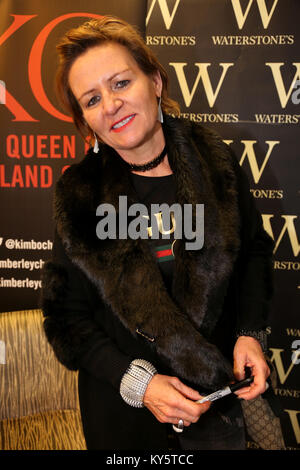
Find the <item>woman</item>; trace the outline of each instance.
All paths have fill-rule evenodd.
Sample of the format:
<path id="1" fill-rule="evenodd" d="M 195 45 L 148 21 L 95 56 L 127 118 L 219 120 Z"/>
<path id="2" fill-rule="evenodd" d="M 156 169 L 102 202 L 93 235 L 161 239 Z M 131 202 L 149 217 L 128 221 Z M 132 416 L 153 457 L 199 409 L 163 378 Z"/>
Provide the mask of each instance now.
<path id="1" fill-rule="evenodd" d="M 83 426 L 88 449 L 168 449 L 171 443 L 183 449 L 245 449 L 244 427 L 240 402 L 235 396 L 213 403 L 195 403 L 204 395 L 245 376 L 245 369 L 250 367 L 255 380 L 236 394 L 247 401 L 264 393 L 269 370 L 261 347 L 271 291 L 270 266 L 273 243 L 262 228 L 261 219 L 250 196 L 247 181 L 229 148 L 213 133 L 195 124 L 178 119 L 179 107 L 168 96 L 167 74 L 133 27 L 111 16 L 88 22 L 67 33 L 58 46 L 60 62 L 57 78 L 59 96 L 84 138 L 90 137 L 94 143 L 83 161 L 70 167 L 58 181 L 55 197 L 55 213 L 56 233 L 52 260 L 44 269 L 43 294 L 44 328 L 59 360 L 67 367 L 79 371 L 79 392 Z M 202 249 L 186 249 L 186 238 L 174 236 L 174 225 L 166 231 L 158 212 L 147 228 L 148 237 L 124 237 L 123 210 L 119 205 L 120 196 L 126 196 L 127 208 L 138 202 L 148 208 L 161 203 L 193 206 L 192 226 L 199 229 L 196 208 L 204 203 L 205 239 Z M 119 233 L 101 237 L 97 230 L 99 207 L 114 207 Z M 151 237 L 155 220 L 161 237 Z"/>

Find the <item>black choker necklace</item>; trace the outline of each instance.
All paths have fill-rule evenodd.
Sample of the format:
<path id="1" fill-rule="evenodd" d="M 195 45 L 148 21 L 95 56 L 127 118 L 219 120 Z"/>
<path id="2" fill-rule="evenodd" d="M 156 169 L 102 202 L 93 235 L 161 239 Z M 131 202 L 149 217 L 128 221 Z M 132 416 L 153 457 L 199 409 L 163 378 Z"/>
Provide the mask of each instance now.
<path id="1" fill-rule="evenodd" d="M 167 153 L 167 147 L 166 145 L 161 153 L 161 154 L 152 160 L 145 164 L 140 165 L 131 163 L 127 163 L 131 171 L 135 171 L 144 172 L 148 171 L 156 167 L 162 162 L 164 158 Z"/>

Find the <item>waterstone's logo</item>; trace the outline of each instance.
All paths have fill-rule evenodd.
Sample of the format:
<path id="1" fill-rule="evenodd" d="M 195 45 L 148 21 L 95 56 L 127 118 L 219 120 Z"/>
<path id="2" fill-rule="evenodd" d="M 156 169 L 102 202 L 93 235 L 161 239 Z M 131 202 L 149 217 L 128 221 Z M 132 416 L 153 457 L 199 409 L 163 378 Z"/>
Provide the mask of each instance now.
<path id="1" fill-rule="evenodd" d="M 193 208 L 193 204 L 184 204 L 183 207 L 179 204 L 175 203 L 170 206 L 167 203 L 150 205 L 150 215 L 147 207 L 141 203 L 135 203 L 128 206 L 127 200 L 127 196 L 119 196 L 118 212 L 112 204 L 106 203 L 100 204 L 97 208 L 96 215 L 102 218 L 97 224 L 96 231 L 97 237 L 102 240 L 109 239 L 146 239 L 150 238 L 155 240 L 160 239 L 170 239 L 171 232 L 174 236 L 174 239 L 185 239 L 190 241 L 185 243 L 185 249 L 190 250 L 200 250 L 204 244 L 204 204 L 196 204 Z"/>
<path id="2" fill-rule="evenodd" d="M 173 11 L 170 7 L 170 10 L 166 0 L 152 0 L 152 2 L 150 5 L 146 19 L 146 27 L 148 24 L 154 8 L 156 4 L 159 6 L 165 25 L 166 29 L 168 29 L 169 30 L 171 26 L 178 7 L 181 0 L 176 0 L 176 2 L 173 7 Z"/>
<path id="3" fill-rule="evenodd" d="M 249 0 L 248 4 L 246 8 L 245 12 L 242 11 L 241 0 L 231 0 L 232 5 L 236 19 L 239 29 L 242 29 L 248 16 L 254 0 Z M 256 0 L 257 5 L 260 15 L 264 29 L 267 29 L 274 13 L 276 7 L 278 3 L 278 0 L 274 0 L 271 8 L 269 12 L 268 12 L 266 4 L 266 0 Z"/>

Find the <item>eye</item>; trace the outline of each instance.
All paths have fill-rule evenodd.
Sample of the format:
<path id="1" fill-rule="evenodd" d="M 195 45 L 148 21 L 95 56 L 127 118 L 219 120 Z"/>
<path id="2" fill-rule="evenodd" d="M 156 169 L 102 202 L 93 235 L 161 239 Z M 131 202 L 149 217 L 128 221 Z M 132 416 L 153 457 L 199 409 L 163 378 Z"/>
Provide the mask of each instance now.
<path id="1" fill-rule="evenodd" d="M 130 83 L 130 80 L 120 80 L 122 81 L 118 81 L 115 85 L 115 88 L 119 89 L 124 88 Z"/>
<path id="2" fill-rule="evenodd" d="M 93 96 L 88 102 L 86 106 L 86 107 L 90 107 L 94 105 L 99 101 L 100 101 L 100 96 L 96 95 L 98 96 Z"/>

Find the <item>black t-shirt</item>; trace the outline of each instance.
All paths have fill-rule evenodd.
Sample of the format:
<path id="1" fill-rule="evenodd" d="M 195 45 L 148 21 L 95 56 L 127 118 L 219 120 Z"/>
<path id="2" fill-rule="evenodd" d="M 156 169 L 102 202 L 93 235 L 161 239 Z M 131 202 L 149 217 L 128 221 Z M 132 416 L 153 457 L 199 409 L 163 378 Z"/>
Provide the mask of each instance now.
<path id="1" fill-rule="evenodd" d="M 173 175 L 158 177 L 148 177 L 131 173 L 130 177 L 137 194 L 140 202 L 146 206 L 150 216 L 150 205 L 166 203 L 170 206 L 176 202 L 175 183 Z M 171 293 L 174 265 L 174 257 L 172 247 L 174 240 L 174 233 L 171 232 L 168 239 L 159 238 L 158 240 L 149 238 L 149 242 L 154 255 L 156 258 L 169 294 Z M 210 340 L 218 346 L 225 355 L 231 360 L 234 338 L 232 338 L 233 343 L 227 339 L 232 336 L 234 325 L 234 316 L 223 315 L 220 319 Z"/>
<path id="2" fill-rule="evenodd" d="M 174 219 L 171 210 L 171 216 L 167 222 L 170 225 L 165 224 L 160 213 L 152 211 L 155 215 L 154 220 L 157 225 L 159 238 L 155 237 L 155 231 L 151 226 L 151 204 L 161 204 L 166 203 L 170 207 L 176 202 L 174 178 L 172 174 L 170 175 L 158 177 L 150 177 L 131 173 L 130 176 L 134 187 L 139 199 L 139 202 L 143 204 L 147 207 L 149 216 L 148 230 L 149 242 L 153 253 L 157 261 L 163 277 L 166 287 L 170 291 L 172 284 L 174 261 L 173 249 L 174 237 Z"/>

